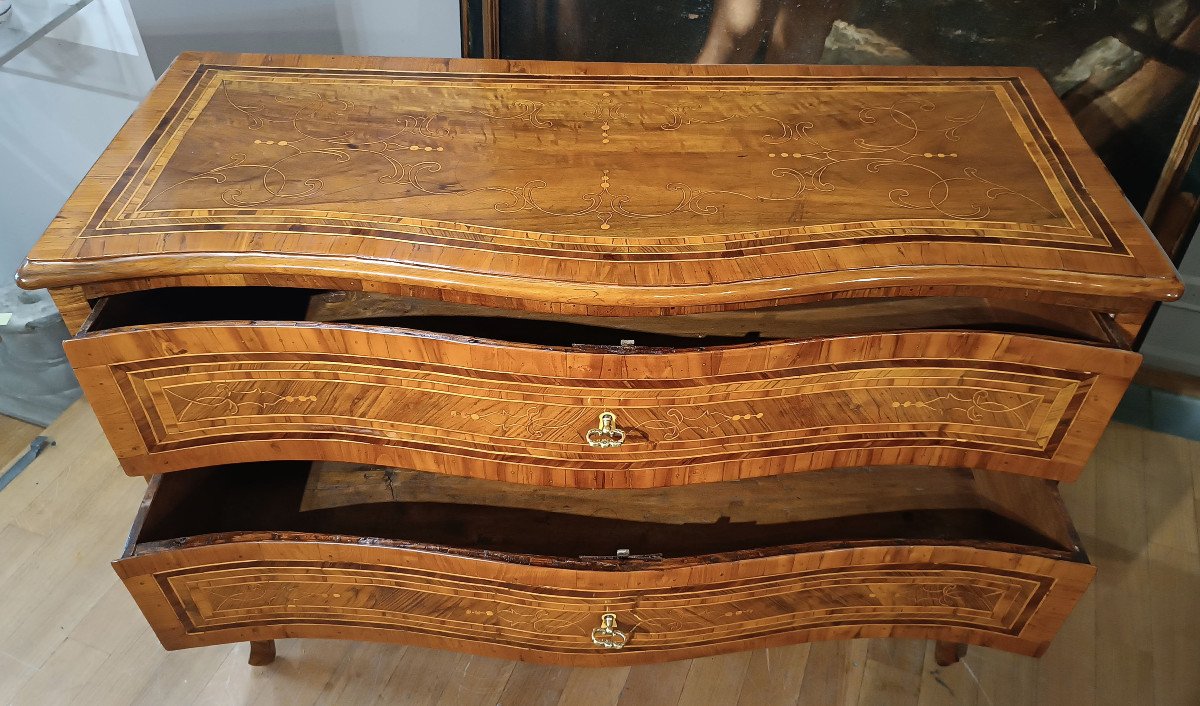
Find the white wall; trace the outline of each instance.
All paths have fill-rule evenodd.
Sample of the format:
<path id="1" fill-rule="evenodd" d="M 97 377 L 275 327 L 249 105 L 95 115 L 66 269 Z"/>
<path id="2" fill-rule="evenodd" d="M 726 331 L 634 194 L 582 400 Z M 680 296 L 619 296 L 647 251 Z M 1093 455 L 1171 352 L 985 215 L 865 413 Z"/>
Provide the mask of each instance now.
<path id="1" fill-rule="evenodd" d="M 4 96 L 0 114 L 0 229 L 0 271 L 8 279 L 82 178 L 137 104 L 136 100 L 87 91 L 25 76 L 0 73 L 0 95 Z"/>
<path id="2" fill-rule="evenodd" d="M 68 334 L 61 321 L 49 321 L 53 307 L 46 297 L 16 291 L 11 275 L 79 182 L 152 85 L 153 77 L 124 0 L 96 0 L 0 67 L 0 275 L 0 310 L 14 315 L 8 325 L 0 328 L 0 414 L 46 425 L 80 394 L 64 356 L 59 342 Z M 18 14 L 40 0 L 13 8 Z"/>
<path id="3" fill-rule="evenodd" d="M 337 0 L 339 28 L 345 53 L 376 56 L 457 57 L 461 55 L 459 0 Z"/>
<path id="4" fill-rule="evenodd" d="M 0 276 L 7 281 L 81 179 L 107 145 L 152 84 L 152 78 L 121 0 L 97 0 L 0 68 Z"/>
<path id="5" fill-rule="evenodd" d="M 452 57 L 460 56 L 459 0 L 131 0 L 131 5 L 155 74 L 160 74 L 179 52 L 191 50 L 279 53 L 348 54 L 391 56 Z"/>

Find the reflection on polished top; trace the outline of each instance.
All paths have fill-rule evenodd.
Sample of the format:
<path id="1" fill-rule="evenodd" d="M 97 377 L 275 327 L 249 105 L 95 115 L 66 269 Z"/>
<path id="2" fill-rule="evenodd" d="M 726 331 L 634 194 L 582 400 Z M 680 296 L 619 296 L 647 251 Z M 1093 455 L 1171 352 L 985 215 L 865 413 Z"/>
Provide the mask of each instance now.
<path id="1" fill-rule="evenodd" d="M 228 276 L 289 271 L 336 288 L 335 278 L 363 278 L 378 289 L 415 293 L 434 288 L 445 298 L 531 307 L 594 308 L 594 313 L 633 313 L 664 306 L 680 311 L 731 308 L 903 287 L 970 286 L 1145 299 L 1177 297 L 1178 285 L 1169 264 L 1040 77 L 1024 69 L 643 66 L 188 54 L 181 57 L 83 183 L 22 270 L 27 286 L 63 286 L 103 280 Z"/>
<path id="2" fill-rule="evenodd" d="M 518 243 L 569 251 L 597 250 L 622 255 L 717 252 L 731 245 L 762 247 L 769 238 L 809 245 L 850 237 L 869 239 L 922 229 L 972 226 L 972 222 L 993 222 L 1015 241 L 1030 240 L 1111 251 L 1115 245 L 1089 229 L 1041 155 L 1025 149 L 1032 136 L 1006 117 L 1012 102 L 1001 82 L 944 85 L 927 80 L 901 80 L 872 85 L 856 80 L 704 82 L 648 88 L 639 82 L 514 80 L 510 77 L 348 77 L 334 84 L 233 67 L 216 70 L 200 84 L 176 146 L 160 153 L 136 188 L 119 199 L 100 226 L 138 225 L 145 218 L 197 220 L 228 211 L 234 223 L 244 210 L 270 209 L 298 219 L 336 213 L 340 222 L 401 234 L 424 221 L 435 221 L 445 242 L 478 240 L 460 232 L 474 226 Z M 870 204 L 870 222 L 863 222 L 863 204 Z M 995 153 L 1022 157 L 996 161 Z M 180 212 L 204 208 L 203 217 Z"/>

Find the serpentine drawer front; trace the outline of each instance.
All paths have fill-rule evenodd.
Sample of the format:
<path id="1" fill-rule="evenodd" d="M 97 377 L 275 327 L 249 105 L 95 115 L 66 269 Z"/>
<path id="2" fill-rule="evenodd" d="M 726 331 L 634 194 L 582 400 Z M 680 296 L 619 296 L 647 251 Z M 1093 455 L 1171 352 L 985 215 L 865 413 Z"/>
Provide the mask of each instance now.
<path id="1" fill-rule="evenodd" d="M 147 508 L 117 569 L 167 649 L 249 640 L 301 637 L 397 641 L 546 663 L 604 666 L 660 661 L 812 640 L 883 636 L 944 639 L 985 645 L 1025 654 L 1041 654 L 1094 573 L 1079 550 L 1050 483 L 1016 476 L 976 480 L 960 471 L 832 472 L 835 477 L 737 482 L 715 504 L 678 488 L 660 495 L 651 525 L 621 499 L 599 500 L 587 491 L 493 496 L 493 483 L 456 479 L 431 484 L 415 472 L 342 473 L 351 484 L 405 483 L 402 500 L 326 507 L 286 515 L 278 505 L 295 492 L 268 493 L 303 475 L 275 465 L 251 471 L 202 471 L 160 477 L 147 493 Z M 297 532 L 222 532 L 180 538 L 173 533 L 245 523 L 236 513 L 257 504 L 263 518 L 252 525 L 318 526 L 341 535 Z M 443 543 L 482 537 L 491 544 L 468 546 L 347 536 L 376 522 L 394 532 Z M 988 514 L 973 519 L 964 514 L 1008 502 L 1002 514 L 1042 520 L 1046 537 Z M 521 554 L 520 549 L 596 552 L 610 539 L 610 556 L 558 557 Z M 835 510 L 814 506 L 817 487 L 838 492 Z M 739 511 L 733 497 L 745 499 L 753 528 L 727 516 Z M 310 480 L 305 505 L 321 505 L 322 482 Z M 818 537 L 847 541 L 771 546 L 801 536 Z M 499 507 L 469 515 L 466 506 L 484 497 Z M 863 539 L 885 526 L 899 537 L 885 541 Z M 617 558 L 618 542 L 634 543 L 631 558 Z M 901 539 L 909 532 L 927 535 L 934 526 L 942 538 Z M 707 545 L 724 553 L 676 556 Z M 914 482 L 924 483 L 928 493 L 913 493 Z M 854 516 L 865 509 L 895 511 Z M 532 535 L 555 534 L 549 544 Z M 271 476 L 271 484 L 249 478 Z"/>
<path id="2" fill-rule="evenodd" d="M 216 546 L 173 548 L 117 561 L 116 568 L 167 649 L 277 638 L 336 638 L 402 642 L 536 662 L 590 666 L 613 666 L 670 660 L 815 640 L 887 637 L 953 640 L 1039 656 L 1091 579 L 1092 567 L 980 548 L 949 546 L 862 546 L 711 565 L 613 573 L 533 568 L 380 546 L 361 546 L 335 537 L 274 535 L 245 535 Z M 615 634 L 600 634 L 606 613 L 613 616 Z"/>
<path id="3" fill-rule="evenodd" d="M 1040 655 L 1092 576 L 1055 486 L 1078 477 L 1141 360 L 1133 346 L 1156 303 L 1178 298 L 1183 288 L 1170 262 L 1036 70 L 998 67 L 692 66 L 190 53 L 180 56 L 89 172 L 17 273 L 22 287 L 47 287 L 74 335 L 65 350 L 126 474 L 151 477 L 151 487 L 119 572 L 168 649 L 249 639 L 252 665 L 269 663 L 276 636 L 393 640 L 566 665 L 632 664 L 817 639 L 887 636 L 936 638 L 938 663 L 953 661 L 959 642 Z"/>
<path id="4" fill-rule="evenodd" d="M 206 465 L 278 458 L 353 461 L 542 485 L 597 487 L 648 487 L 870 464 L 965 465 L 1071 481 L 1080 472 L 1141 358 L 1127 351 L 1026 336 L 971 332 L 915 332 L 843 337 L 698 350 L 598 353 L 507 344 L 378 327 L 296 323 L 220 322 L 136 327 L 84 335 L 68 343 L 68 355 L 127 473 L 152 474 Z"/>

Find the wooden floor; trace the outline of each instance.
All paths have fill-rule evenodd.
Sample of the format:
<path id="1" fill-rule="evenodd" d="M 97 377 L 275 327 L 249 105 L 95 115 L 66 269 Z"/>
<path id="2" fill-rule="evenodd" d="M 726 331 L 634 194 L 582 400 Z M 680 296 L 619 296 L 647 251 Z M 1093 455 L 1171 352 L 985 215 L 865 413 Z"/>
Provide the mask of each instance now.
<path id="1" fill-rule="evenodd" d="M 1200 566 L 1195 509 L 1200 498 L 1200 443 L 1117 424 L 1106 435 L 1081 483 L 1063 489 L 1087 549 L 1099 567 L 1098 579 L 1041 661 L 973 647 L 962 664 L 940 669 L 933 662 L 931 645 L 915 641 L 863 640 L 766 650 L 648 667 L 595 670 L 551 668 L 407 647 L 316 641 L 280 641 L 277 663 L 264 669 L 246 666 L 247 645 L 221 646 L 171 653 L 162 650 L 107 563 L 118 552 L 146 484 L 121 474 L 89 408 L 79 402 L 46 432 L 58 442 L 0 494 L 0 704 L 287 704 L 512 704 L 754 705 L 795 704 L 1062 706 L 1085 704 L 1200 705 Z"/>
<path id="2" fill-rule="evenodd" d="M 13 460 L 22 455 L 27 451 L 31 442 L 42 432 L 42 428 L 11 417 L 0 415 L 0 476 L 10 466 Z"/>

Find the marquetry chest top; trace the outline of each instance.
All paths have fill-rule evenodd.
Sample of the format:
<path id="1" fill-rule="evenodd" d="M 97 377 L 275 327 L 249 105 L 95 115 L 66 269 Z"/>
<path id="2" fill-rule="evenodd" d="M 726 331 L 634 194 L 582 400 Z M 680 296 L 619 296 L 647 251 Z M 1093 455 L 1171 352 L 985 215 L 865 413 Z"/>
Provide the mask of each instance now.
<path id="1" fill-rule="evenodd" d="M 1115 311 L 1131 301 L 1175 298 L 1179 290 L 1172 268 L 1039 74 L 1018 68 L 720 67 L 186 54 L 179 58 L 84 181 L 19 273 L 24 286 L 58 288 L 107 281 L 109 291 L 167 284 L 242 284 L 249 278 L 290 277 L 304 286 L 376 290 L 525 309 L 618 315 L 722 310 L 844 296 L 1006 291 L 1019 297 L 1107 297 Z"/>

